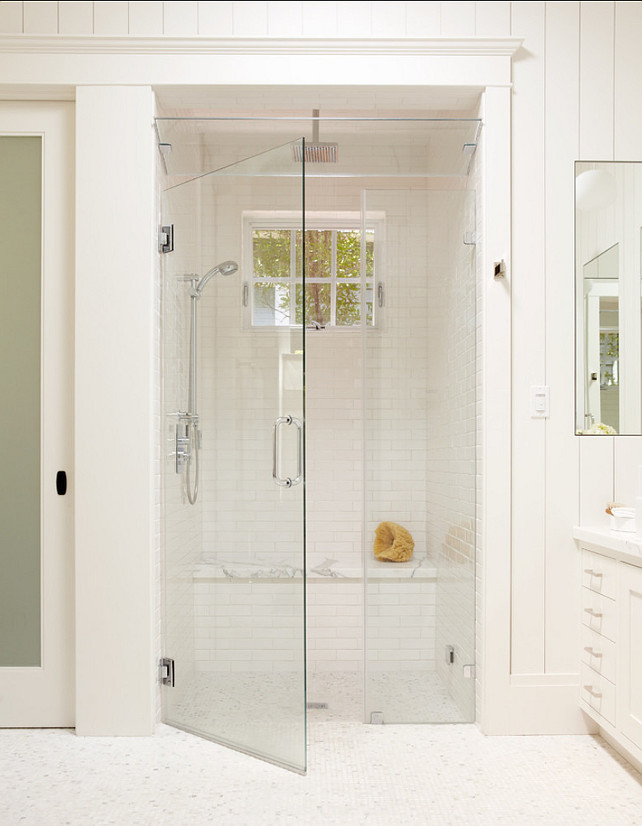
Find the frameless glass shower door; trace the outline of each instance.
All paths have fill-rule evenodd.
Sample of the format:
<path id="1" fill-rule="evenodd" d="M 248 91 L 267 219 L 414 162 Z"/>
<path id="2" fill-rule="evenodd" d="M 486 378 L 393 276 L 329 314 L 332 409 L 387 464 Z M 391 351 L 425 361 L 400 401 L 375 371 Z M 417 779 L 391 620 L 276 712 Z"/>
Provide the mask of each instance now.
<path id="1" fill-rule="evenodd" d="M 163 721 L 299 771 L 305 771 L 305 656 L 304 497 L 303 162 L 302 141 L 296 141 L 171 188 L 163 194 L 163 222 L 172 251 L 163 256 L 163 470 L 164 495 L 163 618 Z"/>

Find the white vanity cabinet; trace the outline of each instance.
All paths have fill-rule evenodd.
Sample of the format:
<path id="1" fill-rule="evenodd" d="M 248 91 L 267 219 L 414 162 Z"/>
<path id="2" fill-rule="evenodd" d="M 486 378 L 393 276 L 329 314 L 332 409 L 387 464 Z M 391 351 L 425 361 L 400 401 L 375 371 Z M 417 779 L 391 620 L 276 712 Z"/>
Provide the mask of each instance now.
<path id="1" fill-rule="evenodd" d="M 642 748 L 642 568 L 620 562 L 620 586 L 618 598 L 620 641 L 618 647 L 619 656 L 618 663 L 617 683 L 619 687 L 618 698 L 617 724 L 622 733 L 634 743 Z"/>
<path id="2" fill-rule="evenodd" d="M 580 650 L 580 706 L 600 727 L 601 733 L 640 769 L 642 765 L 642 539 L 630 535 L 626 538 L 603 529 L 575 528 L 574 533 L 581 555 L 581 578 L 582 584 Z"/>

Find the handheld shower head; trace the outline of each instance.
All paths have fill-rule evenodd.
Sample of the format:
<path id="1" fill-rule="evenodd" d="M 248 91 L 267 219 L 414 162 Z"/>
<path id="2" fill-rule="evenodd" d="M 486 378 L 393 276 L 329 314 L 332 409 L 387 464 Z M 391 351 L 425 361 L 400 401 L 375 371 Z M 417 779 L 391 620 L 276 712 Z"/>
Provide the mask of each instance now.
<path id="1" fill-rule="evenodd" d="M 238 264 L 233 261 L 229 260 L 219 264 L 212 268 L 200 279 L 191 292 L 192 296 L 199 299 L 206 285 L 213 276 L 218 275 L 228 276 L 234 274 L 238 269 Z"/>

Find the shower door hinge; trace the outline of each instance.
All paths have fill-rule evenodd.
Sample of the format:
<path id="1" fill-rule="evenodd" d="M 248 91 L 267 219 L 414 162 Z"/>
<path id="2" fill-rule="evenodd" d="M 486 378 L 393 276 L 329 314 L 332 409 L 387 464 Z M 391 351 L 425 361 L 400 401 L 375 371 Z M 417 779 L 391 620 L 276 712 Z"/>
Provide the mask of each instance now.
<path id="1" fill-rule="evenodd" d="M 158 239 L 158 248 L 160 253 L 168 253 L 174 251 L 174 225 L 164 225 L 159 228 Z"/>
<path id="2" fill-rule="evenodd" d="M 159 682 L 163 685 L 174 687 L 175 683 L 175 675 L 174 660 L 170 658 L 162 658 L 159 663 Z"/>

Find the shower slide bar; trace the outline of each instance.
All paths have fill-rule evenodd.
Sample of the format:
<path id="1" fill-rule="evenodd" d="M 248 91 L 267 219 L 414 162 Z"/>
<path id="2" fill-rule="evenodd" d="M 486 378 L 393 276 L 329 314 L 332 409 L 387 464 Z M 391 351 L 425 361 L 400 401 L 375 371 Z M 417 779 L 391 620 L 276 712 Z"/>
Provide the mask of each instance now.
<path id="1" fill-rule="evenodd" d="M 273 428 L 273 463 L 272 476 L 273 480 L 278 486 L 290 488 L 301 483 L 303 478 L 302 458 L 303 436 L 303 431 L 302 422 L 296 418 L 288 415 L 279 417 L 275 420 Z M 295 424 L 297 431 L 297 476 L 293 479 L 289 477 L 282 478 L 278 471 L 279 437 L 280 427 L 284 424 L 288 425 Z"/>

